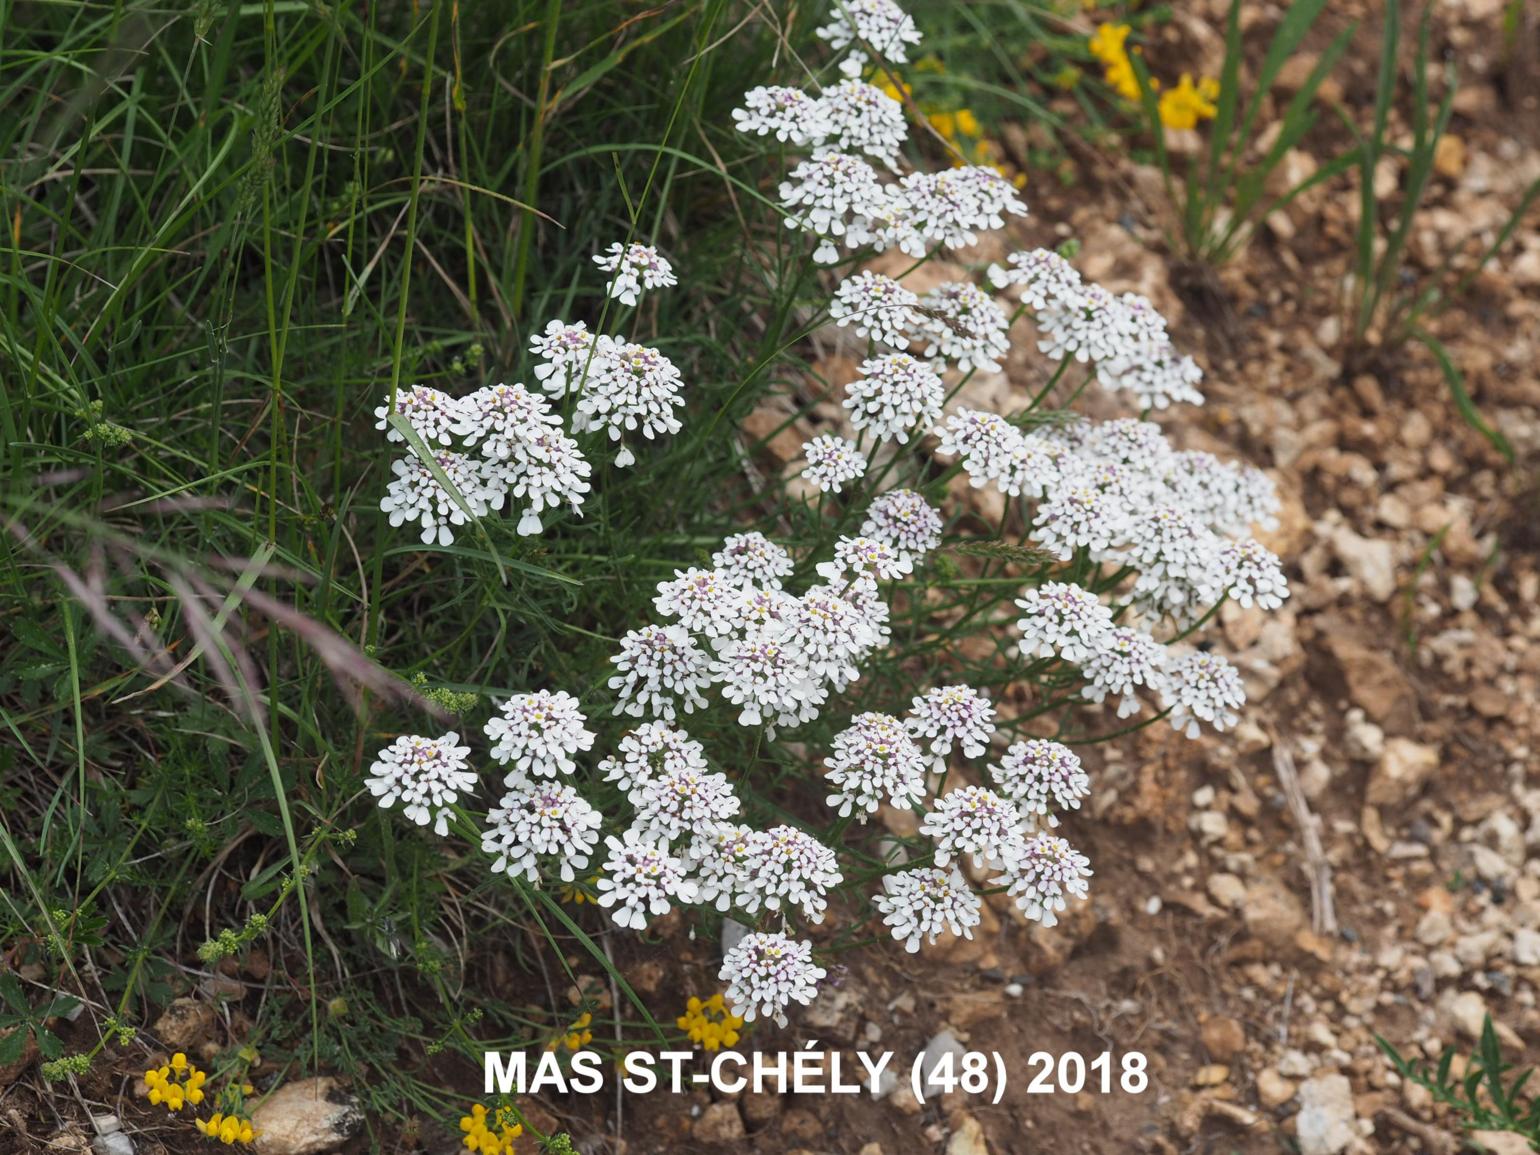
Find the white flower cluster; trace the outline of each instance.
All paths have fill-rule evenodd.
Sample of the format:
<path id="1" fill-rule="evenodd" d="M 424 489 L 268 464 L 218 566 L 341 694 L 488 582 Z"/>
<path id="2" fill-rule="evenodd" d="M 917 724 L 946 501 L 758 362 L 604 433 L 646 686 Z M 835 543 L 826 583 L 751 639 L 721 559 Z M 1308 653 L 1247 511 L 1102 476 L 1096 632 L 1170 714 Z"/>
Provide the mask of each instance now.
<path id="1" fill-rule="evenodd" d="M 525 536 L 542 532 L 541 512 L 565 505 L 578 514 L 590 487 L 591 465 L 547 399 L 521 384 L 498 383 L 458 398 L 422 384 L 394 390 L 375 411 L 376 425 L 392 443 L 408 441 L 390 417 L 402 419 L 421 440 L 431 461 L 414 452 L 391 463 L 394 476 L 380 504 L 393 526 L 417 522 L 423 544 L 451 545 L 457 528 L 509 505 L 522 508 L 516 531 Z M 578 394 L 570 433 L 600 430 L 620 446 L 614 462 L 622 467 L 634 462 L 634 452 L 621 438 L 636 431 L 649 440 L 681 429 L 676 411 L 683 405 L 681 374 L 675 365 L 658 350 L 617 337 L 591 333 L 585 324 L 553 320 L 530 341 L 540 389 L 556 398 Z M 609 295 L 633 307 L 643 291 L 677 284 L 671 264 L 650 245 L 616 243 L 593 260 L 611 276 Z"/>
<path id="2" fill-rule="evenodd" d="M 793 928 L 823 921 L 842 876 L 842 840 L 885 806 L 918 813 L 918 837 L 891 851 L 871 908 L 908 952 L 980 925 L 985 880 L 1046 926 L 1087 893 L 1091 864 L 1057 830 L 1090 793 L 1091 777 L 1070 745 L 1044 738 L 996 739 L 1013 725 L 980 688 L 1005 679 L 949 680 L 913 691 L 907 710 L 873 701 L 889 684 L 869 671 L 874 656 L 962 608 L 930 602 L 928 559 L 970 514 L 943 515 L 918 488 L 882 484 L 892 471 L 928 487 L 939 474 L 923 451 L 931 435 L 974 487 L 997 486 L 1046 560 L 1021 576 L 1015 651 L 1000 643 L 1014 678 L 1133 717 L 1153 698 L 1183 734 L 1234 726 L 1245 697 L 1238 671 L 1223 657 L 1185 642 L 1225 599 L 1273 610 L 1289 595 L 1280 561 L 1250 534 L 1273 520 L 1278 500 L 1265 474 L 1207 453 L 1175 450 L 1155 424 L 1139 419 L 1059 423 L 962 407 L 945 414 L 948 375 L 1001 369 L 1012 318 L 987 291 L 950 281 L 919 295 L 892 278 L 864 269 L 835 286 L 827 315 L 871 344 L 842 402 L 854 439 L 826 431 L 803 445 L 803 477 L 821 496 L 806 505 L 814 518 L 837 505 L 840 524 L 800 537 L 819 545 L 796 554 L 754 530 L 732 534 L 705 561 L 684 561 L 654 587 L 654 618 L 622 633 L 598 704 L 626 728 L 601 742 L 574 696 L 550 689 L 512 695 L 484 726 L 492 760 L 504 767 L 506 792 L 481 837 L 493 871 L 533 886 L 597 869 L 597 901 L 617 927 L 639 929 L 680 906 L 704 905 L 753 926 L 725 955 L 719 974 L 736 1013 L 777 1020 L 814 998 L 825 971 Z M 600 431 L 621 445 L 616 465 L 630 462 L 626 436 L 676 433 L 682 377 L 659 350 L 555 320 L 531 341 L 539 392 L 499 385 L 458 401 L 419 386 L 396 394 L 396 410 L 434 455 L 433 469 L 412 456 L 399 463 L 386 506 L 394 522 L 420 521 L 426 540 L 452 541 L 449 528 L 516 499 L 537 532 L 541 509 L 583 501 L 589 468 L 547 400 L 571 398 L 572 435 Z M 838 261 L 840 247 L 926 256 L 935 248 L 965 246 L 1025 209 L 1008 182 L 988 168 L 899 173 L 905 131 L 902 105 L 858 77 L 867 51 L 900 63 L 921 37 L 893 0 L 841 0 L 818 35 L 849 55 L 842 76 L 815 96 L 796 88 L 754 88 L 733 116 L 739 131 L 782 140 L 800 153 L 780 192 L 788 226 L 817 236 L 816 261 Z M 1196 364 L 1174 351 L 1164 321 L 1146 299 L 1087 284 L 1058 253 L 1017 252 L 989 271 L 995 288 L 1013 289 L 1038 329 L 1038 351 L 1150 409 L 1200 399 Z M 779 803 L 767 824 L 743 766 L 715 766 L 690 732 L 726 715 L 768 737 L 833 715 L 822 767 L 829 828 Z M 402 737 L 378 755 L 367 786 L 385 807 L 401 800 L 410 819 L 442 832 L 475 779 L 454 733 L 435 740 Z M 647 245 L 617 244 L 594 258 L 622 305 L 676 282 L 671 266 Z M 582 795 L 593 784 L 595 797 L 622 798 L 621 815 L 603 814 Z M 971 776 L 950 773 L 963 758 L 985 763 Z M 859 713 L 844 695 L 859 682 L 866 692 Z M 900 651 L 902 677 L 924 668 Z"/>
<path id="3" fill-rule="evenodd" d="M 941 516 L 916 492 L 896 489 L 872 501 L 861 539 L 843 539 L 836 547 L 834 560 L 817 566 L 822 581 L 795 595 L 782 588 L 782 579 L 793 571 L 789 553 L 757 534 L 731 537 L 715 557 L 716 569 L 685 569 L 658 584 L 654 607 L 669 624 L 647 624 L 623 635 L 609 686 L 615 693 L 615 713 L 671 720 L 707 706 L 706 691 L 715 686 L 723 699 L 736 707 L 742 726 L 793 727 L 816 719 L 831 693 L 842 691 L 859 677 L 860 663 L 888 642 L 887 610 L 878 583 L 906 576 L 941 539 Z M 814 458 L 832 471 L 830 460 Z"/>
<path id="4" fill-rule="evenodd" d="M 1010 182 L 989 166 L 964 166 L 935 173 L 911 172 L 885 182 L 867 158 L 896 175 L 907 131 L 902 103 L 858 76 L 865 57 L 858 51 L 846 59 L 846 76 L 815 97 L 796 89 L 777 86 L 751 89 L 732 116 L 739 131 L 774 138 L 811 152 L 778 188 L 787 227 L 812 233 L 819 240 L 814 256 L 819 263 L 836 263 L 840 244 L 849 249 L 899 250 L 919 259 L 934 247 L 958 248 L 975 243 L 980 232 L 1001 228 L 1006 214 L 1022 214 L 1027 211 Z M 890 0 L 861 0 L 837 5 L 831 23 L 818 32 L 838 50 L 857 43 L 896 63 L 907 59 L 906 46 L 920 42 L 913 20 Z M 981 336 L 966 344 L 967 351 L 987 354 L 988 340 Z"/>
<path id="5" fill-rule="evenodd" d="M 1041 333 L 1039 348 L 1054 358 L 1071 357 L 1080 362 L 1095 362 L 1099 380 L 1105 388 L 1130 394 L 1141 409 L 1164 409 L 1175 403 L 1202 404 L 1201 371 L 1191 357 L 1178 353 L 1168 336 L 1165 321 L 1146 299 L 1130 292 L 1118 298 L 1099 285 L 1084 283 L 1075 269 L 1063 257 L 1046 249 L 1012 253 L 1004 264 L 991 265 L 988 275 L 997 288 L 1015 288 L 1023 304 L 1033 311 Z"/>

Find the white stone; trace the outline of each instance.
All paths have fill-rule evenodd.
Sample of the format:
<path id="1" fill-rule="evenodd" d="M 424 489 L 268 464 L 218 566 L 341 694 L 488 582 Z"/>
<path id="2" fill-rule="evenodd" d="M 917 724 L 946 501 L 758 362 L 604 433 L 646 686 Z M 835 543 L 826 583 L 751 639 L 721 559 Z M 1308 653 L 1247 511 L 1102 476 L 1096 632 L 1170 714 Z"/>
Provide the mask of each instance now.
<path id="1" fill-rule="evenodd" d="M 1359 1134 L 1350 1081 L 1339 1073 L 1310 1078 L 1300 1085 L 1297 1095 L 1300 1107 L 1297 1117 L 1297 1133 L 1300 1155 L 1340 1155 Z"/>

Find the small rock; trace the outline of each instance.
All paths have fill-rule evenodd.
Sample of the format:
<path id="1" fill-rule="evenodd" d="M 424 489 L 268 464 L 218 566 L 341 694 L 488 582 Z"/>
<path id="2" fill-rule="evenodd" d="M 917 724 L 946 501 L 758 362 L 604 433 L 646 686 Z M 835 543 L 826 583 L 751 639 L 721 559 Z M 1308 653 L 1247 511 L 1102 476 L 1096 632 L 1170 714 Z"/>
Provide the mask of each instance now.
<path id="1" fill-rule="evenodd" d="M 874 1142 L 865 1144 L 859 1151 L 857 1155 L 884 1155 L 884 1151 L 880 1144 Z"/>
<path id="2" fill-rule="evenodd" d="M 1374 601 L 1385 603 L 1393 597 L 1397 588 L 1394 547 L 1389 540 L 1363 537 L 1345 526 L 1338 526 L 1332 534 L 1331 542 L 1333 550 L 1346 570 Z"/>
<path id="3" fill-rule="evenodd" d="M 335 1150 L 361 1129 L 364 1118 L 353 1096 L 341 1088 L 336 1079 L 329 1077 L 315 1077 L 287 1083 L 265 1099 L 252 1113 L 253 1127 L 261 1133 L 255 1149 L 263 1155 L 318 1155 Z"/>
<path id="4" fill-rule="evenodd" d="M 922 1089 L 927 1102 L 942 1094 L 943 1084 L 933 1078 L 945 1055 L 951 1055 L 951 1069 L 957 1071 L 959 1062 L 968 1052 L 951 1030 L 946 1029 L 933 1036 L 924 1049 L 921 1066 Z"/>
<path id="5" fill-rule="evenodd" d="M 745 1124 L 734 1102 L 717 1102 L 706 1107 L 696 1121 L 691 1132 L 693 1138 L 704 1143 L 727 1143 L 743 1140 L 746 1136 Z"/>
<path id="6" fill-rule="evenodd" d="M 91 1143 L 91 1149 L 95 1155 L 135 1155 L 136 1148 L 129 1136 L 120 1131 L 97 1136 Z"/>
<path id="7" fill-rule="evenodd" d="M 1207 879 L 1208 892 L 1215 902 L 1228 909 L 1236 909 L 1246 900 L 1247 889 L 1245 883 L 1236 875 L 1219 871 Z"/>
<path id="8" fill-rule="evenodd" d="M 771 1090 L 754 1091 L 749 1089 L 743 1095 L 740 1101 L 741 1113 L 744 1120 L 749 1126 L 757 1129 L 769 1123 L 779 1115 L 784 1102 L 784 1096 Z M 882 1074 L 888 1075 L 886 1068 Z"/>
<path id="9" fill-rule="evenodd" d="M 1242 913 L 1247 929 L 1253 936 L 1269 946 L 1282 949 L 1292 946 L 1296 932 L 1304 926 L 1305 914 L 1300 901 L 1278 879 L 1262 878 L 1248 888 Z"/>
<path id="10" fill-rule="evenodd" d="M 1357 1136 L 1356 1116 L 1350 1081 L 1342 1074 L 1330 1074 L 1307 1079 L 1298 1090 L 1300 1109 L 1296 1120 L 1300 1155 L 1340 1155 Z"/>
<path id="11" fill-rule="evenodd" d="M 1228 1081 L 1230 1073 L 1230 1067 L 1224 1064 L 1208 1064 L 1199 1068 L 1193 1076 L 1193 1086 L 1203 1087 L 1218 1086 Z"/>
<path id="12" fill-rule="evenodd" d="M 1410 800 L 1419 793 L 1439 764 L 1439 748 L 1400 737 L 1394 737 L 1386 740 L 1383 754 L 1371 772 L 1364 801 L 1373 806 L 1398 806 Z"/>
<path id="13" fill-rule="evenodd" d="M 1358 762 L 1373 763 L 1380 758 L 1384 750 L 1385 736 L 1383 729 L 1366 718 L 1364 710 L 1360 707 L 1353 707 L 1345 714 L 1344 748 L 1350 758 Z"/>
<path id="14" fill-rule="evenodd" d="M 1479 591 L 1474 581 L 1468 576 L 1464 574 L 1455 574 L 1450 580 L 1450 601 L 1453 608 L 1461 612 L 1472 609 L 1477 603 L 1479 596 Z"/>
<path id="15" fill-rule="evenodd" d="M 1514 931 L 1512 946 L 1512 956 L 1514 963 L 1520 966 L 1540 966 L 1540 932 L 1527 928 L 1520 928 Z"/>
<path id="16" fill-rule="evenodd" d="M 1202 839 L 1206 844 L 1222 840 L 1228 832 L 1228 820 L 1224 813 L 1216 811 L 1202 811 L 1195 814 L 1190 821 L 1191 827 Z"/>
<path id="17" fill-rule="evenodd" d="M 175 999 L 155 1022 L 152 1032 L 162 1045 L 170 1051 L 193 1051 L 211 1035 L 216 1022 L 216 1014 L 212 1007 L 198 999 L 184 997 Z"/>
<path id="18" fill-rule="evenodd" d="M 1259 1100 L 1266 1109 L 1273 1110 L 1290 1101 L 1296 1094 L 1296 1084 L 1285 1078 L 1275 1068 L 1265 1068 L 1257 1074 L 1256 1084 Z"/>
<path id="19" fill-rule="evenodd" d="M 1229 1063 L 1245 1050 L 1246 1038 L 1244 1028 L 1236 1019 L 1225 1016 L 1213 1016 L 1203 1023 L 1200 1032 L 1200 1038 L 1209 1055 L 1218 1062 Z"/>
<path id="20" fill-rule="evenodd" d="M 1446 133 L 1436 139 L 1433 156 L 1433 167 L 1439 175 L 1451 180 L 1458 180 L 1464 173 L 1467 162 L 1467 149 L 1463 138 L 1451 133 Z"/>
<path id="21" fill-rule="evenodd" d="M 1368 640 L 1354 634 L 1349 627 L 1330 620 L 1323 632 L 1326 644 L 1340 668 L 1352 700 L 1373 722 L 1406 731 L 1415 724 L 1417 714 L 1415 693 L 1409 681 L 1394 660 Z"/>
<path id="22" fill-rule="evenodd" d="M 1291 1048 L 1283 1052 L 1278 1061 L 1277 1068 L 1280 1074 L 1292 1078 L 1302 1078 L 1311 1074 L 1314 1068 L 1312 1060 L 1303 1051 Z"/>
<path id="23" fill-rule="evenodd" d="M 1413 935 L 1419 943 L 1425 946 L 1434 947 L 1444 944 L 1453 936 L 1454 928 L 1449 914 L 1439 909 L 1433 909 L 1425 913 L 1419 921 Z"/>
<path id="24" fill-rule="evenodd" d="M 915 1098 L 912 1088 L 905 1081 L 887 1098 L 887 1102 L 901 1114 L 908 1116 L 915 1116 L 921 1113 L 925 1107 Z"/>
<path id="25" fill-rule="evenodd" d="M 946 1155 L 988 1155 L 988 1148 L 981 1125 L 971 1116 L 963 1115 L 955 1126 L 946 1146 Z"/>
<path id="26" fill-rule="evenodd" d="M 1479 877 L 1490 882 L 1495 882 L 1509 878 L 1513 873 L 1513 869 L 1505 858 L 1495 850 L 1480 844 L 1472 844 L 1469 848 L 1473 868 Z"/>
<path id="27" fill-rule="evenodd" d="M 849 1044 L 854 1041 L 859 1019 L 861 992 L 853 982 L 835 989 L 825 991 L 809 1005 L 803 1016 L 803 1023 L 813 1037 Z"/>
<path id="28" fill-rule="evenodd" d="M 1484 1130 L 1470 1132 L 1468 1138 L 1490 1155 L 1533 1155 L 1533 1151 L 1526 1138 L 1513 1132 Z"/>

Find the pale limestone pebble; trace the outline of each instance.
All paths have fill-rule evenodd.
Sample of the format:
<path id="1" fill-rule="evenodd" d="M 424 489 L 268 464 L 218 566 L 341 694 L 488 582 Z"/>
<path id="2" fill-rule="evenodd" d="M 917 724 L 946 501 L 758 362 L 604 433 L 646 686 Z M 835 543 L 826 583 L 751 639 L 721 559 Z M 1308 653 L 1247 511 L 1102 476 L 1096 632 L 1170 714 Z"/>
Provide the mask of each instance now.
<path id="1" fill-rule="evenodd" d="M 1511 959 L 1516 965 L 1528 967 L 1533 966 L 1540 966 L 1540 931 L 1522 927 L 1514 931 L 1511 947 Z"/>
<path id="2" fill-rule="evenodd" d="M 976 1119 L 969 1115 L 964 1114 L 956 1118 L 945 1149 L 946 1155 L 989 1155 L 989 1148 L 981 1125 Z"/>
<path id="3" fill-rule="evenodd" d="M 1358 1121 L 1350 1083 L 1346 1076 L 1339 1074 L 1327 1074 L 1310 1078 L 1300 1085 L 1297 1095 L 1301 1106 L 1296 1119 L 1300 1155 L 1339 1155 L 1359 1136 Z"/>
<path id="4" fill-rule="evenodd" d="M 1382 728 L 1367 718 L 1363 709 L 1355 706 L 1344 715 L 1343 747 L 1349 757 L 1357 762 L 1370 763 L 1376 762 L 1383 754 L 1385 743 L 1385 734 Z"/>
<path id="5" fill-rule="evenodd" d="M 1365 795 L 1366 803 L 1377 806 L 1397 806 L 1409 801 L 1420 792 L 1439 765 L 1440 753 L 1436 746 L 1415 742 L 1402 736 L 1386 739 L 1382 754 L 1371 772 Z"/>
<path id="6" fill-rule="evenodd" d="M 259 1135 L 254 1149 L 261 1155 L 319 1155 L 336 1150 L 361 1130 L 364 1118 L 355 1098 L 332 1077 L 315 1077 L 287 1083 L 266 1097 L 252 1112 L 252 1123 Z"/>

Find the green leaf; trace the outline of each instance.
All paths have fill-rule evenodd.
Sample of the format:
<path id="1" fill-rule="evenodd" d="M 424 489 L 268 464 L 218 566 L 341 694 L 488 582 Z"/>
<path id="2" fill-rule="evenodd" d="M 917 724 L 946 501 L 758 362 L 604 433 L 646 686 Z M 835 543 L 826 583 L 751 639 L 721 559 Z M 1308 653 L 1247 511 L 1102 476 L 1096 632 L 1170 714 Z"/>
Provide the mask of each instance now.
<path id="1" fill-rule="evenodd" d="M 1444 346 L 1430 334 L 1419 328 L 1413 328 L 1410 334 L 1412 338 L 1423 343 L 1435 357 L 1448 385 L 1457 410 L 1468 425 L 1484 436 L 1511 465 L 1515 459 L 1513 448 L 1504 435 L 1488 423 L 1481 414 L 1465 386 L 1463 377 Z"/>
<path id="2" fill-rule="evenodd" d="M 24 1025 L 10 1028 L 8 1032 L 0 1036 L 0 1065 L 7 1065 L 18 1061 L 24 1052 L 30 1029 Z"/>

